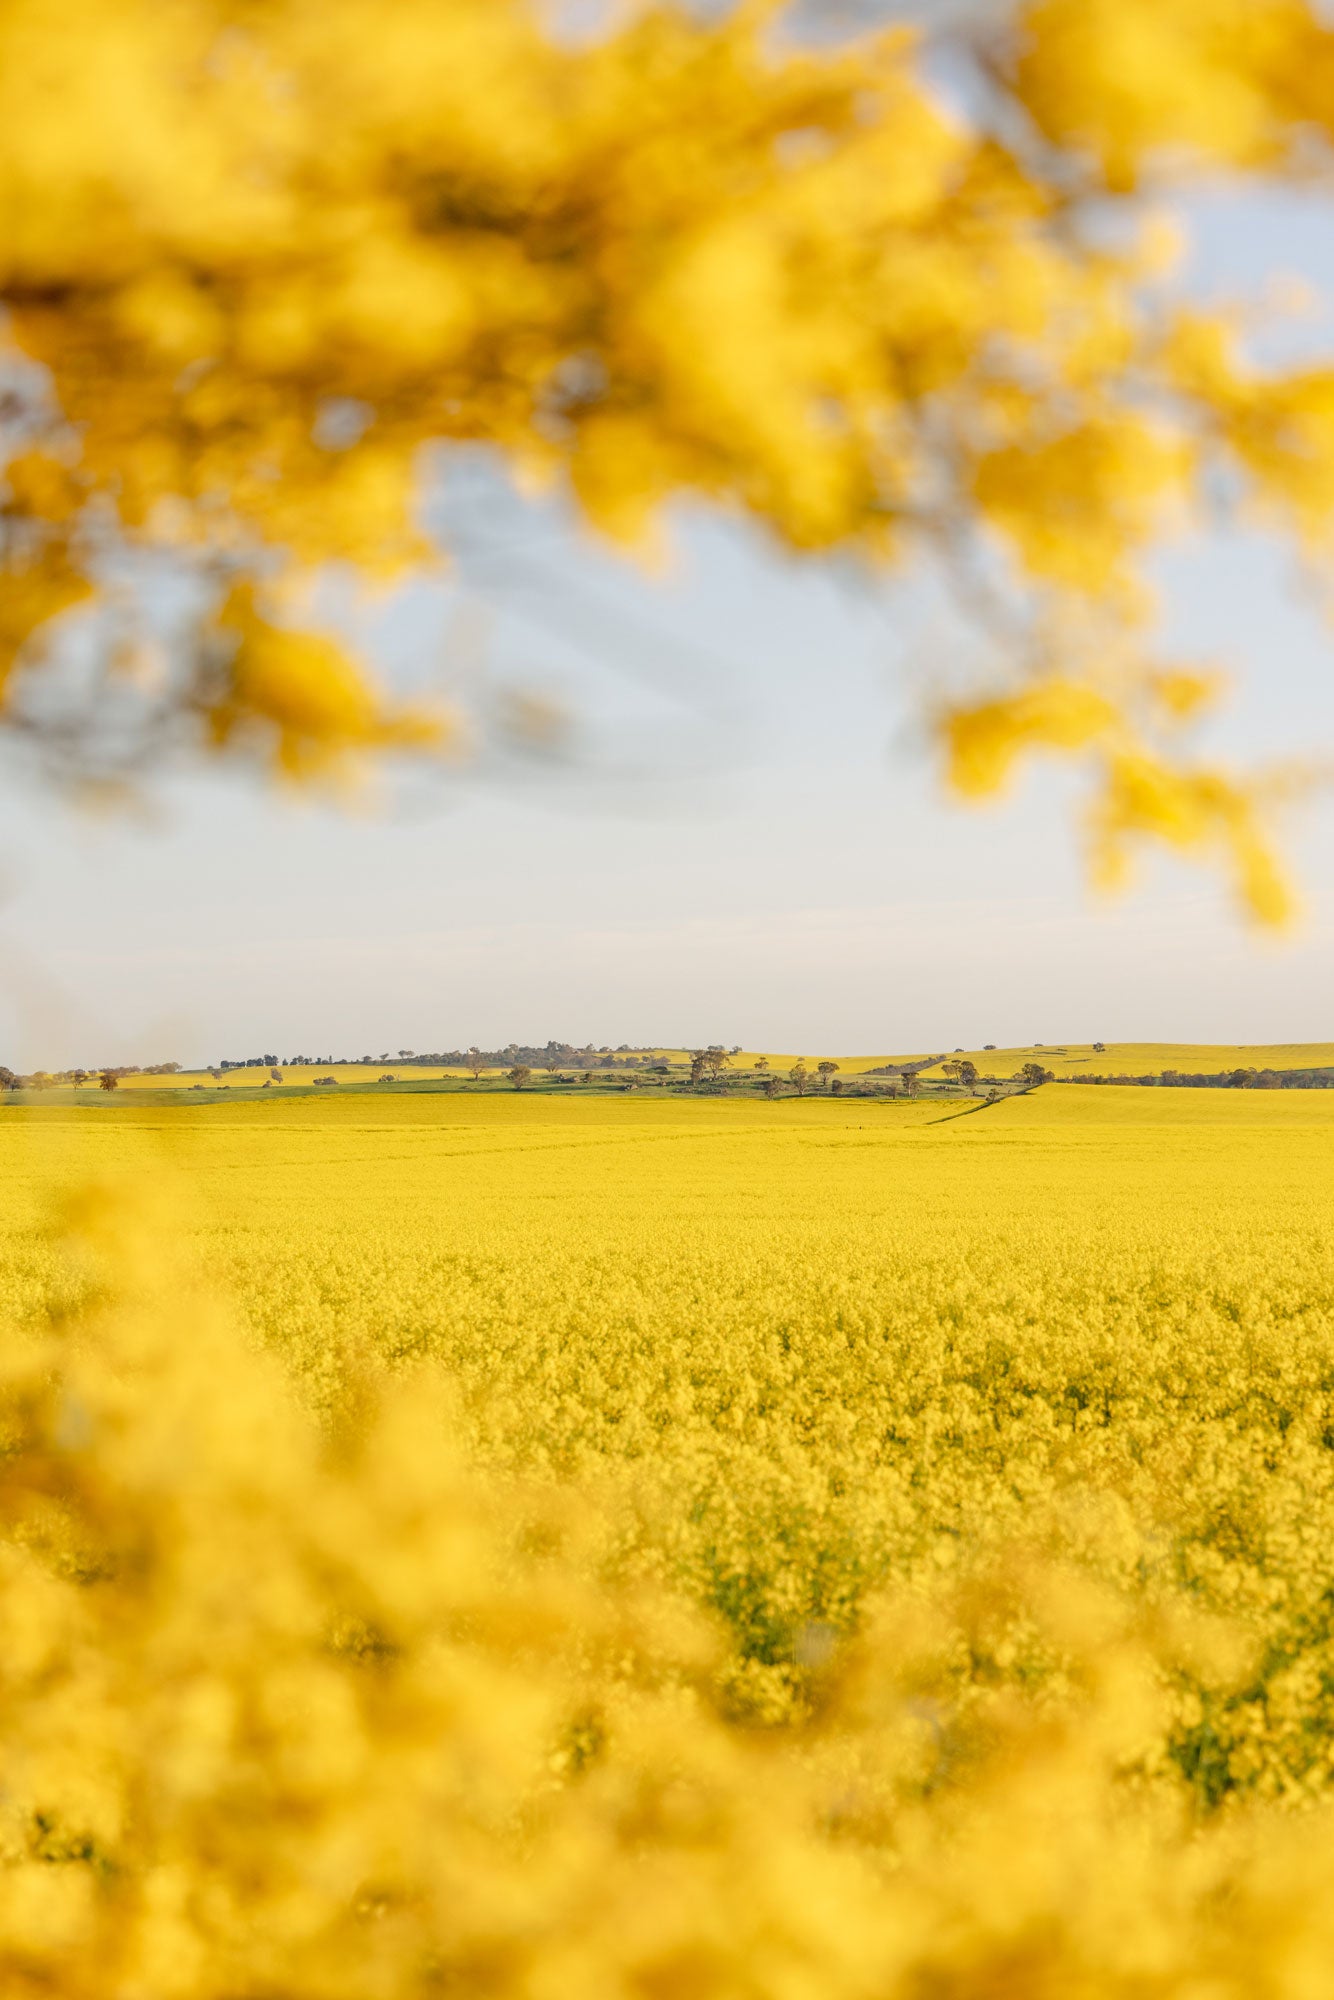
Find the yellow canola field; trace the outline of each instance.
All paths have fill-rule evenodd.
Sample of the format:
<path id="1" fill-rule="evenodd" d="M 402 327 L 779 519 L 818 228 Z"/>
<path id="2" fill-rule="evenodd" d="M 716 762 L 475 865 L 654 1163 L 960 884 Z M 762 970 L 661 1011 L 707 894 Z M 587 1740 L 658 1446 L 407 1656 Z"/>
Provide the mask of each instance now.
<path id="1" fill-rule="evenodd" d="M 1229 1045 L 1116 1042 L 1097 1050 L 1092 1044 L 1054 1043 L 1008 1048 L 932 1049 L 888 1055 L 833 1056 L 844 1078 L 862 1075 L 886 1065 L 922 1062 L 931 1055 L 971 1060 L 981 1074 L 1006 1079 L 1017 1075 L 1028 1061 L 1037 1061 L 1060 1081 L 1083 1074 L 1140 1076 L 1172 1069 L 1189 1074 L 1215 1074 L 1240 1068 L 1287 1070 L 1334 1068 L 1334 1044 Z M 775 1074 L 784 1075 L 797 1060 L 797 1055 L 770 1053 L 766 1058 Z M 754 1067 L 757 1057 L 744 1051 L 732 1058 L 731 1068 L 738 1073 Z M 808 1053 L 802 1058 L 811 1069 L 822 1056 Z M 933 1079 L 942 1073 L 937 1063 L 922 1072 Z"/>
<path id="2" fill-rule="evenodd" d="M 1173 1069 L 1181 1073 L 1214 1075 L 1234 1069 L 1283 1070 L 1334 1068 L 1334 1044 L 1227 1045 L 1120 1042 L 1105 1044 L 1101 1051 L 1088 1044 L 1048 1044 L 1022 1048 L 964 1051 L 982 1073 L 1004 1078 L 1017 1074 L 1027 1062 L 1037 1061 L 1059 1080 L 1084 1074 L 1107 1075 L 1155 1075 Z M 938 1075 L 935 1067 L 926 1073 Z"/>
<path id="3" fill-rule="evenodd" d="M 1105 1044 L 1099 1052 L 1091 1044 L 1057 1043 L 1008 1048 L 943 1049 L 939 1043 L 930 1049 L 875 1055 L 830 1055 L 844 1078 L 863 1075 L 886 1065 L 922 1062 L 934 1054 L 950 1061 L 956 1054 L 972 1061 L 981 1073 L 1004 1079 L 1016 1075 L 1026 1063 L 1035 1059 L 1061 1079 L 1080 1074 L 1156 1074 L 1165 1069 L 1214 1074 L 1235 1068 L 1276 1069 L 1334 1068 L 1334 1043 L 1255 1045 L 1231 1045 L 1118 1042 Z M 776 1075 L 784 1076 L 800 1058 L 812 1069 L 829 1051 L 791 1053 L 740 1051 L 729 1059 L 731 1073 L 747 1073 L 762 1058 Z M 689 1060 L 689 1050 L 663 1050 L 653 1055 L 678 1063 Z M 934 1064 L 924 1074 L 938 1077 L 940 1069 Z"/>
<path id="4" fill-rule="evenodd" d="M 356 1063 L 310 1064 L 294 1066 L 279 1065 L 283 1082 L 273 1087 L 311 1086 L 317 1077 L 333 1075 L 339 1083 L 373 1083 L 383 1075 L 391 1075 L 400 1080 L 439 1080 L 445 1077 L 463 1078 L 471 1072 L 428 1065 L 420 1066 L 378 1062 L 367 1065 Z M 232 1069 L 215 1077 L 210 1070 L 184 1070 L 168 1074 L 131 1073 L 120 1077 L 117 1090 L 154 1089 L 189 1089 L 196 1086 L 210 1090 L 228 1087 L 256 1089 L 271 1079 L 269 1067 Z M 100 1088 L 95 1077 L 82 1088 L 91 1095 Z M 482 1071 L 489 1076 L 502 1073 L 495 1071 Z"/>
<path id="5" fill-rule="evenodd" d="M 7 1717 L 0 1824 L 0 1989 L 21 1993 L 223 1996 L 716 1996 L 1317 1995 L 1334 1943 L 1334 1101 L 1324 1094 L 1052 1088 L 998 1104 L 373 1096 L 0 1113 L 0 1427 L 0 1693 Z"/>
<path id="6" fill-rule="evenodd" d="M 863 1076 L 886 1065 L 919 1062 L 937 1053 L 949 1061 L 957 1052 L 973 1062 L 981 1074 L 1005 1079 L 1017 1075 L 1027 1061 L 1038 1061 L 1060 1080 L 1084 1074 L 1121 1075 L 1159 1074 L 1165 1069 L 1210 1074 L 1241 1068 L 1284 1070 L 1334 1068 L 1334 1044 L 1226 1045 L 1153 1043 L 1109 1043 L 1099 1052 L 1090 1044 L 1053 1044 L 956 1052 L 933 1049 L 889 1055 L 832 1056 L 843 1079 Z M 340 1084 L 373 1083 L 385 1073 L 404 1083 L 470 1078 L 467 1069 L 389 1063 L 282 1066 L 282 1088 L 310 1087 L 317 1076 L 334 1075 Z M 184 1071 L 169 1075 L 130 1074 L 120 1079 L 120 1089 L 177 1089 L 230 1087 L 260 1088 L 269 1077 L 268 1069 L 229 1071 L 219 1081 L 207 1070 Z M 728 1073 L 738 1076 L 753 1071 L 760 1060 L 780 1079 L 801 1059 L 812 1072 L 823 1055 L 743 1051 L 729 1058 Z M 681 1065 L 689 1061 L 690 1050 L 637 1051 L 639 1057 Z M 600 1058 L 608 1075 L 623 1059 Z M 489 1067 L 481 1075 L 495 1081 L 506 1071 Z M 940 1077 L 939 1064 L 924 1070 L 927 1076 Z M 95 1078 L 85 1088 L 90 1094 L 98 1090 Z M 538 1070 L 534 1080 L 540 1084 L 546 1073 Z"/>

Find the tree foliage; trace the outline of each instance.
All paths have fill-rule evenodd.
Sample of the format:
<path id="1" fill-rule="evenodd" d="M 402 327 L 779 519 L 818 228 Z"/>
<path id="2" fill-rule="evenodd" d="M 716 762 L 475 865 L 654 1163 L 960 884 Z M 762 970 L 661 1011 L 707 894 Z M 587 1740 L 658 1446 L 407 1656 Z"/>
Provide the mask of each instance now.
<path id="1" fill-rule="evenodd" d="M 882 572 L 934 555 L 1004 632 L 1012 679 L 978 699 L 941 698 L 937 721 L 952 783 L 965 797 L 994 793 L 1034 751 L 1081 756 L 1094 774 L 1091 834 L 1096 871 L 1114 880 L 1142 836 L 1222 858 L 1249 913 L 1277 920 L 1287 897 L 1265 833 L 1266 784 L 1193 761 L 1175 731 L 1216 696 L 1215 677 L 1158 658 L 1145 560 L 1167 526 L 1203 519 L 1225 489 L 1308 553 L 1323 549 L 1334 510 L 1334 368 L 1259 368 L 1233 315 L 1202 310 L 1180 287 L 1157 216 L 1189 184 L 1221 172 L 1274 182 L 1323 172 L 1334 115 L 1334 32 L 1309 0 L 1029 0 L 955 50 L 972 67 L 968 117 L 941 101 L 914 35 L 898 27 L 831 47 L 784 39 L 777 0 L 702 20 L 678 4 L 630 6 L 601 37 L 561 38 L 527 0 L 270 0 L 68 0 L 5 0 L 0 10 L 0 290 L 9 346 L 3 372 L 0 719 L 83 770 L 125 770 L 184 739 L 306 777 L 360 754 L 439 750 L 458 733 L 454 719 L 395 699 L 316 615 L 317 585 L 331 564 L 391 583 L 441 563 L 419 515 L 433 448 L 490 447 L 522 481 L 560 485 L 605 536 L 647 549 L 682 496 L 749 518 L 795 555 L 840 552 Z M 174 579 L 170 633 L 143 622 L 146 583 Z"/>

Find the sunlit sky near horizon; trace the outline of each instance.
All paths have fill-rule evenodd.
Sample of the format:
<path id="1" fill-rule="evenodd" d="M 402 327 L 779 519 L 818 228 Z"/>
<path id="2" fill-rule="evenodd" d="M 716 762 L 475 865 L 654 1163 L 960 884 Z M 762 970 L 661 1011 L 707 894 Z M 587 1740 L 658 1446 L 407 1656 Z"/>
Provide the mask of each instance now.
<path id="1" fill-rule="evenodd" d="M 1076 1040 L 1301 1041 L 1334 1035 L 1334 803 L 1315 800 L 1289 822 L 1288 846 L 1305 900 L 1305 921 L 1286 942 L 1259 941 L 1239 924 L 1213 874 L 1160 860 L 1115 904 L 1088 893 L 1077 844 L 1078 786 L 1068 773 L 1034 772 L 1007 803 L 980 812 L 943 804 L 912 692 L 959 637 L 919 588 L 897 586 L 874 597 L 846 577 L 778 559 L 743 531 L 696 516 L 680 524 L 672 574 L 646 580 L 562 530 L 549 513 L 509 515 L 448 591 L 420 591 L 377 619 L 380 652 L 408 677 L 441 670 L 486 707 L 516 689 L 548 695 L 572 717 L 560 756 L 489 756 L 432 785 L 352 810 L 274 796 L 253 781 L 217 772 L 174 778 L 137 817 L 89 817 L 8 768 L 0 806 L 0 1059 L 17 1067 L 503 1044 L 507 1042 L 698 1043 L 847 1053 Z M 1334 752 L 1334 652 L 1329 629 L 1269 542 L 1237 534 L 1163 556 L 1160 573 L 1172 647 L 1232 667 L 1237 698 L 1204 740 L 1235 760 Z M 1334 202 L 1215 199 L 1197 211 L 1196 281 L 1254 296 L 1270 272 L 1300 272 L 1334 295 Z M 1323 343 L 1331 322 L 1315 318 L 1299 335 Z M 474 541 L 462 494 L 450 514 Z"/>

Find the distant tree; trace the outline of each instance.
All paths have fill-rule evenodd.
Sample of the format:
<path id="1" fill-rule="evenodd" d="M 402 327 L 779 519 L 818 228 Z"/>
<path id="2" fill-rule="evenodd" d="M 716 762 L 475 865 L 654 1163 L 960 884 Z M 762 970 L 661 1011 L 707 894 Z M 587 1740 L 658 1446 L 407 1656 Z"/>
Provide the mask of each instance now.
<path id="1" fill-rule="evenodd" d="M 83 1068 L 76 1068 L 70 1072 L 70 1078 L 72 1083 L 76 1088 L 81 1087 L 87 1080 L 88 1074 Z"/>
<path id="2" fill-rule="evenodd" d="M 978 1072 L 974 1063 L 970 1060 L 965 1060 L 956 1065 L 960 1083 L 970 1089 L 978 1082 Z"/>
<path id="3" fill-rule="evenodd" d="M 776 1096 L 778 1088 L 778 1080 L 771 1075 L 763 1077 L 762 1089 L 766 1097 L 772 1099 Z"/>
<path id="4" fill-rule="evenodd" d="M 382 1084 L 390 1084 L 396 1081 L 396 1076 L 392 1073 L 383 1073 L 378 1077 L 377 1081 Z"/>
<path id="5" fill-rule="evenodd" d="M 916 1069 L 903 1072 L 903 1085 L 905 1094 L 910 1098 L 916 1098 L 920 1089 L 920 1078 Z"/>
<path id="6" fill-rule="evenodd" d="M 755 1059 L 754 1068 L 756 1072 L 762 1075 L 768 1071 L 770 1067 L 770 1059 L 766 1056 L 760 1056 Z"/>
<path id="7" fill-rule="evenodd" d="M 479 1078 L 482 1070 L 485 1066 L 480 1053 L 475 1047 L 469 1049 L 466 1061 L 466 1066 L 470 1071 L 475 1082 Z"/>
<path id="8" fill-rule="evenodd" d="M 278 1083 L 284 1082 L 283 1070 L 275 1065 L 270 1067 L 270 1076 L 271 1080 Z"/>
<path id="9" fill-rule="evenodd" d="M 517 1064 L 508 1071 L 508 1079 L 517 1091 L 524 1089 L 530 1082 L 532 1074 L 531 1068 L 523 1064 Z"/>
<path id="10" fill-rule="evenodd" d="M 961 1065 L 951 1059 L 942 1062 L 940 1066 L 942 1074 L 951 1082 L 959 1080 Z"/>
<path id="11" fill-rule="evenodd" d="M 412 1060 L 414 1052 L 407 1050 L 401 1049 L 398 1053 L 398 1057 L 400 1061 Z"/>
<path id="12" fill-rule="evenodd" d="M 14 1091 L 20 1088 L 20 1080 L 17 1074 L 6 1066 L 0 1064 L 0 1090 Z"/>
<path id="13" fill-rule="evenodd" d="M 817 1064 L 817 1073 L 822 1082 L 824 1088 L 828 1093 L 831 1078 L 839 1071 L 840 1065 L 836 1061 L 827 1058 L 820 1060 Z"/>
<path id="14" fill-rule="evenodd" d="M 689 1080 L 692 1085 L 697 1085 L 703 1081 L 708 1061 L 708 1050 L 695 1050 L 690 1053 L 690 1065 Z"/>
<path id="15" fill-rule="evenodd" d="M 809 1083 L 809 1072 L 804 1060 L 799 1058 L 790 1072 L 790 1079 L 797 1091 L 799 1097 L 804 1097 Z"/>
<path id="16" fill-rule="evenodd" d="M 719 1080 L 723 1069 L 731 1066 L 731 1054 L 720 1045 L 711 1045 L 704 1053 L 704 1068 L 713 1081 Z"/>
<path id="17" fill-rule="evenodd" d="M 830 1092 L 834 1095 L 841 1095 L 844 1087 L 842 1078 L 835 1077 L 829 1085 Z"/>
<path id="18" fill-rule="evenodd" d="M 1105 1053 L 1105 1044 L 1099 1041 L 1092 1045 L 1094 1053 Z"/>
<path id="19" fill-rule="evenodd" d="M 1021 1066 L 1020 1077 L 1030 1089 L 1045 1083 L 1054 1081 L 1054 1073 L 1036 1062 L 1030 1061 Z"/>
<path id="20" fill-rule="evenodd" d="M 100 1073 L 99 1080 L 100 1089 L 107 1092 L 115 1091 L 119 1086 L 119 1076 L 116 1070 L 107 1067 Z"/>

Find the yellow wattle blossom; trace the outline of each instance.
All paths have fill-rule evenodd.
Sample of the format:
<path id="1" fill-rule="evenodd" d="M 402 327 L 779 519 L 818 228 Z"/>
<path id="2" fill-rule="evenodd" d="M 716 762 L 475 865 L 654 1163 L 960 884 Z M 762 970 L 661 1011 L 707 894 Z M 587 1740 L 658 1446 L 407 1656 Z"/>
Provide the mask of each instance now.
<path id="1" fill-rule="evenodd" d="M 1331 130 L 1329 85 L 1334 72 L 1329 34 L 1318 10 L 1291 0 L 1035 0 L 1023 9 L 1018 78 L 1024 102 L 1048 137 L 1086 155 L 1113 189 L 1124 190 L 1161 168 L 1179 173 L 1202 160 L 1237 167 L 1274 167 L 1299 151 L 1310 128 Z"/>
<path id="2" fill-rule="evenodd" d="M 1094 878 L 1106 889 L 1124 884 L 1135 847 L 1151 839 L 1187 855 L 1218 855 L 1230 878 L 1239 909 L 1254 922 L 1279 927 L 1292 917 L 1294 905 L 1267 826 L 1275 795 L 1222 769 L 1186 765 L 1146 742 L 1137 722 L 1106 688 L 1054 675 L 1035 680 L 1017 694 L 960 705 L 944 712 L 940 725 L 950 785 L 964 798 L 981 799 L 1005 789 L 1020 759 L 1036 751 L 1091 751 L 1095 777 L 1088 817 Z M 1218 698 L 1217 675 L 1160 669 L 1144 676 L 1138 691 L 1151 710 L 1179 724 Z"/>
<path id="3" fill-rule="evenodd" d="M 1118 724 L 1118 711 L 1108 698 L 1088 686 L 1054 677 L 1035 682 L 1020 693 L 960 707 L 944 717 L 943 732 L 949 760 L 949 780 L 964 798 L 979 798 L 1004 788 L 1018 759 L 1034 749 L 1077 751 L 1104 738 Z"/>
<path id="4" fill-rule="evenodd" d="M 208 699 L 205 716 L 214 741 L 222 747 L 236 738 L 258 738 L 270 752 L 274 768 L 286 778 L 299 778 L 340 762 L 348 752 L 438 746 L 447 735 L 445 720 L 420 708 L 388 705 L 336 641 L 305 630 L 295 630 L 260 618 L 250 591 L 238 586 L 218 614 L 218 631 L 233 643 L 224 660 L 222 688 Z"/>
<path id="5" fill-rule="evenodd" d="M 1127 554 L 1140 549 L 1152 536 L 1167 494 L 1179 487 L 1190 466 L 1182 444 L 1124 416 L 1115 422 L 1095 421 L 1025 445 L 1001 447 L 978 461 L 974 493 L 985 516 L 1002 528 L 1033 574 L 1097 598 L 1131 580 L 1119 574 Z"/>
<path id="6" fill-rule="evenodd" d="M 1021 626 L 1040 632 L 1075 607 L 1096 607 L 1133 651 L 1152 612 L 1143 570 L 1165 527 L 1208 521 L 1221 461 L 1242 499 L 1318 552 L 1334 518 L 1334 399 L 1328 367 L 1251 368 L 1226 313 L 1187 312 L 1160 251 L 1180 189 L 1221 166 L 1271 180 L 1298 175 L 1328 134 L 1334 32 L 1309 0 L 1031 0 L 989 33 L 980 58 L 1006 115 L 981 122 L 940 98 L 914 36 L 898 28 L 815 47 L 778 32 L 782 8 L 744 5 L 709 21 L 670 0 L 618 10 L 599 35 L 558 35 L 535 0 L 291 0 L 239 13 L 223 0 L 71 0 L 54 23 L 45 0 L 7 0 L 0 12 L 0 301 L 16 372 L 16 457 L 5 510 L 5 633 L 33 668 L 78 579 L 97 607 L 112 555 L 170 562 L 193 580 L 198 614 L 175 673 L 144 717 L 148 749 L 167 709 L 219 743 L 209 686 L 229 590 L 308 581 L 331 563 L 398 580 L 439 562 L 418 517 L 427 469 L 451 448 L 489 448 L 520 477 L 563 486 L 598 530 L 647 552 L 660 545 L 671 505 L 691 498 L 751 519 L 792 555 L 850 554 L 881 571 L 933 554 L 987 576 L 1002 557 Z M 78 737 L 92 762 L 108 742 L 93 682 Z M 1143 662 L 1117 688 L 1102 674 L 1100 697 L 1133 710 Z M 372 731 L 342 747 L 375 755 L 402 744 Z M 301 672 L 366 675 L 327 651 Z M 1065 681 L 1088 676 L 1076 652 L 1056 663 Z M 133 712 L 117 688 L 118 743 Z M 1103 228 L 1110 193 L 1125 228 Z"/>
<path id="7" fill-rule="evenodd" d="M 1263 825 L 1259 803 L 1227 773 L 1209 770 L 1185 771 L 1140 750 L 1116 750 L 1108 759 L 1106 781 L 1093 803 L 1092 822 L 1096 874 L 1110 886 L 1125 878 L 1128 843 L 1149 833 L 1178 850 L 1219 849 L 1231 876 L 1240 908 L 1259 922 L 1279 926 L 1292 916 L 1293 900 Z"/>

